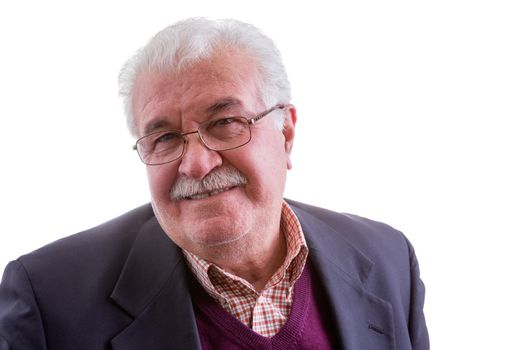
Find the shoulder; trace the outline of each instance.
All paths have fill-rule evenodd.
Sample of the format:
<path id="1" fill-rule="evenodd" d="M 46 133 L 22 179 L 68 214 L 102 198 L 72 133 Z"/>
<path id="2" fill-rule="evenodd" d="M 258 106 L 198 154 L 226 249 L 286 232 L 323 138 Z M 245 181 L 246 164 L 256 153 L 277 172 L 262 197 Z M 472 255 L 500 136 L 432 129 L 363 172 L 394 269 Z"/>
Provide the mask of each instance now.
<path id="1" fill-rule="evenodd" d="M 348 243 L 362 252 L 374 261 L 382 260 L 387 257 L 404 259 L 412 254 L 412 247 L 403 233 L 387 224 L 356 215 L 345 213 L 341 213 L 290 200 L 286 200 L 290 205 L 299 218 L 301 222 L 311 226 L 313 222 L 318 222 L 314 235 L 328 235 L 332 238 L 344 243 Z"/>
<path id="2" fill-rule="evenodd" d="M 341 213 L 287 200 L 298 217 L 306 237 L 308 245 L 311 249 L 313 261 L 322 267 L 320 274 L 327 280 L 334 276 L 349 283 L 360 290 L 389 303 L 392 308 L 395 320 L 398 325 L 408 324 L 411 340 L 415 344 L 423 344 L 420 348 L 427 348 L 428 340 L 423 311 L 425 288 L 420 278 L 418 262 L 412 246 L 403 233 L 386 224 L 351 214 Z M 341 285 L 337 282 L 332 284 L 336 290 Z"/>
<path id="3" fill-rule="evenodd" d="M 18 261 L 22 264 L 29 275 L 50 277 L 52 271 L 63 278 L 68 277 L 74 278 L 81 271 L 89 271 L 93 273 L 99 269 L 111 270 L 114 266 L 117 270 L 125 260 L 130 249 L 134 242 L 138 232 L 145 223 L 155 217 L 154 216 L 151 206 L 147 204 L 133 210 L 98 226 L 58 240 L 19 258 Z"/>

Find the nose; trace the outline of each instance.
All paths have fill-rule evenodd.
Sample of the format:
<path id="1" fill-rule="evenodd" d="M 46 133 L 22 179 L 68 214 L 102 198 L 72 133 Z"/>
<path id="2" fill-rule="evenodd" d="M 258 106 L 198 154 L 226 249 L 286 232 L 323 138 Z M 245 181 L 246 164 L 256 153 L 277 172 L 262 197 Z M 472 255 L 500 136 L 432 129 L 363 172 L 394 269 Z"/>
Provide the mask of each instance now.
<path id="1" fill-rule="evenodd" d="M 187 142 L 185 146 L 185 152 L 179 164 L 179 173 L 193 178 L 200 181 L 203 178 L 212 170 L 216 167 L 222 165 L 222 158 L 219 152 L 208 149 L 202 142 L 196 132 L 194 135 L 187 135 Z"/>

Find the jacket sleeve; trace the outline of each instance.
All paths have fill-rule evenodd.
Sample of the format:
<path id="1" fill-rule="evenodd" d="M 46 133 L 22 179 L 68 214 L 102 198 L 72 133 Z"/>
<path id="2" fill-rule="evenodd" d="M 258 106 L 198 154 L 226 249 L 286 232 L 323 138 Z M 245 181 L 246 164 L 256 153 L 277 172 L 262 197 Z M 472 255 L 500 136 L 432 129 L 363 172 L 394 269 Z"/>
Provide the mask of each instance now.
<path id="1" fill-rule="evenodd" d="M 410 338 L 413 350 L 429 350 L 429 337 L 423 311 L 423 308 L 425 296 L 425 287 L 420 277 L 419 265 L 413 248 L 409 242 L 410 263 L 411 281 L 409 326 Z"/>
<path id="2" fill-rule="evenodd" d="M 7 265 L 0 286 L 0 350 L 42 350 L 46 349 L 45 335 L 39 309 L 31 284 L 24 266 L 18 261 L 13 261 Z"/>

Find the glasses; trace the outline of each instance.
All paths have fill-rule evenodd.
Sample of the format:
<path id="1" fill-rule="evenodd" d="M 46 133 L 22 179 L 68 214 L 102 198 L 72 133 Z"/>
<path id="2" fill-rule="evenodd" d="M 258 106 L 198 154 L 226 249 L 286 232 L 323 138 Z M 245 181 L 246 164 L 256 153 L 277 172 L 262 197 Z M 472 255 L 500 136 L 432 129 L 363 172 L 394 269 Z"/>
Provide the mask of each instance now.
<path id="1" fill-rule="evenodd" d="M 243 146 L 250 142 L 251 138 L 251 125 L 260 120 L 272 112 L 277 109 L 284 109 L 286 105 L 279 104 L 249 119 L 241 116 L 233 116 L 210 120 L 199 125 L 195 131 L 183 132 L 171 129 L 154 132 L 139 138 L 133 146 L 133 150 L 136 150 L 142 162 L 147 165 L 159 165 L 171 162 L 180 159 L 184 154 L 188 140 L 187 136 L 196 133 L 204 146 L 210 150 L 217 151 L 223 151 L 235 149 Z"/>

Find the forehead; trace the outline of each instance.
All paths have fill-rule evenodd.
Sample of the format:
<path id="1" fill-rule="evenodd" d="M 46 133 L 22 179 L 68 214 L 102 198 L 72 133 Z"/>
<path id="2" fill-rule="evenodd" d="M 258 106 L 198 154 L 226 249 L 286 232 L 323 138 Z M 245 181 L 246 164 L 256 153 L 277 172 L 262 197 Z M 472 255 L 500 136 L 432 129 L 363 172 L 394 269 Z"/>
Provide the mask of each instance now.
<path id="1" fill-rule="evenodd" d="M 213 106 L 221 105 L 222 101 L 235 101 L 239 103 L 227 104 L 248 111 L 252 105 L 261 103 L 259 88 L 259 76 L 256 64 L 252 59 L 237 50 L 223 50 L 200 62 L 180 72 L 175 73 L 171 72 L 147 71 L 139 75 L 133 93 L 133 112 L 139 133 L 145 133 L 145 126 L 167 119 L 171 121 L 193 115 L 203 117 L 206 111 L 217 111 Z"/>

